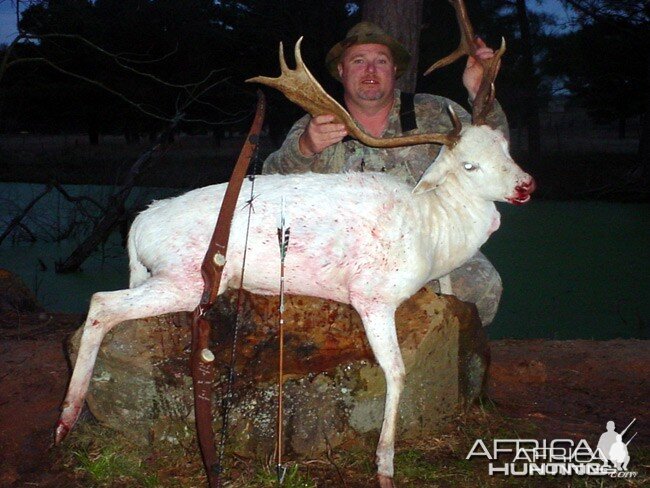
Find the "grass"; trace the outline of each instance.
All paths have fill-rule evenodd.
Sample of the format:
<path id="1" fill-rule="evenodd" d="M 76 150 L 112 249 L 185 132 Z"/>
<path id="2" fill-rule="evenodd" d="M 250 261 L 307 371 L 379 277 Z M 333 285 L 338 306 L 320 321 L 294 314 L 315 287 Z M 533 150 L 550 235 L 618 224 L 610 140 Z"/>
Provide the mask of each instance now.
<path id="1" fill-rule="evenodd" d="M 108 445 L 97 451 L 92 452 L 86 449 L 72 452 L 78 464 L 77 470 L 83 473 L 91 486 L 113 486 L 118 482 L 124 482 L 130 484 L 136 484 L 145 488 L 158 486 L 159 482 L 156 474 L 147 474 L 142 468 L 142 462 L 127 454 L 122 453 L 118 446 Z"/>
<path id="2" fill-rule="evenodd" d="M 282 486 L 285 488 L 317 488 L 316 482 L 303 473 L 298 463 L 291 466 L 287 466 L 282 478 Z M 253 482 L 248 486 L 263 488 L 273 488 L 278 486 L 278 474 L 274 466 L 269 463 L 258 471 L 254 478 Z"/>
<path id="3" fill-rule="evenodd" d="M 135 444 L 121 434 L 92 422 L 82 422 L 71 433 L 61 448 L 58 462 L 67 469 L 75 472 L 80 486 L 91 488 L 125 487 L 142 488 L 187 486 L 203 486 L 203 475 L 202 466 L 197 449 L 192 446 L 174 446 L 166 444 L 152 447 Z"/>
<path id="4" fill-rule="evenodd" d="M 476 439 L 515 438 L 537 439 L 540 435 L 537 426 L 530 421 L 509 418 L 500 414 L 491 403 L 486 402 L 457 417 L 444 432 L 415 441 L 398 441 L 395 459 L 395 479 L 397 486 L 410 488 L 457 487 L 519 487 L 526 488 L 549 487 L 594 488 L 602 486 L 640 488 L 650 483 L 646 468 L 650 463 L 650 448 L 630 445 L 631 469 L 639 473 L 635 479 L 606 479 L 594 477 L 537 476 L 519 477 L 497 475 L 489 477 L 487 460 L 483 458 L 465 459 Z M 194 444 L 189 446 L 161 444 L 149 447 L 135 445 L 117 433 L 92 423 L 84 423 L 71 433 L 69 440 L 60 452 L 61 461 L 67 468 L 76 472 L 80 486 L 93 488 L 114 487 L 144 488 L 157 487 L 193 487 L 206 485 L 199 454 Z M 283 488 L 358 488 L 374 486 L 375 470 L 373 462 L 373 446 L 352 444 L 328 453 L 318 459 L 288 461 Z M 278 486 L 275 464 L 272 459 L 248 459 L 228 452 L 226 457 L 227 467 L 223 480 L 223 488 L 269 488 Z"/>

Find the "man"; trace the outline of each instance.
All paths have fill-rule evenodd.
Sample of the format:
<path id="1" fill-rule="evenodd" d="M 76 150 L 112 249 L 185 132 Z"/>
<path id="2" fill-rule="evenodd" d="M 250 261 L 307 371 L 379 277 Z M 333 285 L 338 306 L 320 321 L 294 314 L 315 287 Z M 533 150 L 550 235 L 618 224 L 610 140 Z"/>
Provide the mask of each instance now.
<path id="1" fill-rule="evenodd" d="M 436 132 L 448 132 L 452 126 L 447 111 L 447 104 L 452 106 L 464 124 L 471 122 L 469 114 L 457 104 L 443 97 L 426 94 L 407 95 L 395 88 L 396 79 L 403 74 L 410 60 L 410 54 L 403 46 L 372 23 L 362 21 L 351 29 L 344 40 L 332 47 L 326 58 L 326 64 L 330 73 L 343 84 L 345 105 L 351 115 L 368 134 L 377 137 L 392 137 L 404 134 Z M 307 115 L 294 124 L 281 148 L 269 156 L 264 164 L 263 173 L 296 173 L 310 171 L 322 173 L 333 173 L 351 171 L 386 171 L 414 186 L 438 154 L 441 145 L 431 144 L 397 148 L 371 148 L 347 137 L 347 131 L 343 125 L 335 123 L 333 115 L 323 115 L 313 118 Z M 495 315 L 501 291 L 501 282 L 497 272 L 482 254 L 478 253 L 471 261 L 451 274 L 452 290 L 460 299 L 476 303 L 484 325 L 488 325 Z M 470 56 L 463 75 L 463 81 L 471 101 L 476 96 L 482 76 L 482 66 Z M 507 121 L 497 102 L 487 118 L 490 125 L 508 134 Z M 478 47 L 477 56 L 488 59 L 493 56 L 493 51 L 477 38 Z"/>

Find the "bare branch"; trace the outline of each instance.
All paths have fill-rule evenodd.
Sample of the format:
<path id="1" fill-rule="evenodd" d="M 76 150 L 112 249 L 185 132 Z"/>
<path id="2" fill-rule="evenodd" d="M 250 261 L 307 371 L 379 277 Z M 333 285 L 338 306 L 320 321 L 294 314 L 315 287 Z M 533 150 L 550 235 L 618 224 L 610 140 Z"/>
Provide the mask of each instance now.
<path id="1" fill-rule="evenodd" d="M 0 237 L 0 245 L 8 235 L 18 226 L 20 226 L 22 221 L 36 204 L 42 198 L 49 193 L 52 189 L 52 185 L 48 184 L 42 192 L 34 198 L 28 204 L 21 213 L 14 217 Z M 25 228 L 27 227 L 21 226 Z"/>
<path id="2" fill-rule="evenodd" d="M 167 122 L 171 122 L 173 118 L 168 117 L 154 113 L 146 109 L 143 105 L 128 98 L 123 94 L 112 88 L 96 80 L 94 80 L 80 74 L 67 70 L 45 58 L 21 58 L 8 63 L 7 67 L 18 64 L 33 62 L 41 62 L 62 73 L 70 76 L 79 79 L 103 89 L 116 96 L 128 104 L 145 114 L 153 118 Z"/>
<path id="3" fill-rule="evenodd" d="M 90 235 L 62 262 L 56 262 L 55 267 L 57 273 L 64 273 L 76 271 L 97 246 L 104 242 L 125 211 L 125 203 L 141 172 L 147 169 L 147 165 L 151 160 L 154 153 L 159 152 L 168 138 L 185 114 L 177 113 L 168 126 L 159 136 L 158 141 L 146 151 L 141 154 L 130 169 L 123 182 L 111 199 L 110 205 L 94 228 Z"/>
<path id="4" fill-rule="evenodd" d="M 73 197 L 62 187 L 60 183 L 54 181 L 49 184 L 60 192 L 66 200 L 72 203 L 84 202 L 88 202 L 96 206 L 98 210 L 104 212 L 105 210 L 104 206 L 103 206 L 95 200 L 87 196 Z"/>
<path id="5" fill-rule="evenodd" d="M 73 39 L 85 44 L 100 53 L 110 58 L 119 66 L 125 70 L 142 77 L 148 78 L 164 86 L 181 89 L 188 89 L 204 82 L 204 80 L 197 83 L 179 84 L 175 84 L 164 80 L 150 73 L 138 70 L 124 63 L 152 64 L 162 61 L 174 53 L 169 53 L 155 60 L 141 61 L 123 58 L 119 55 L 110 52 L 93 43 L 87 39 L 81 36 L 73 34 L 62 34 L 54 33 L 52 34 L 36 35 L 28 34 L 24 37 L 28 39 L 38 39 L 36 40 L 61 38 L 66 39 Z M 212 70 L 205 79 L 209 79 L 214 73 L 224 70 Z"/>

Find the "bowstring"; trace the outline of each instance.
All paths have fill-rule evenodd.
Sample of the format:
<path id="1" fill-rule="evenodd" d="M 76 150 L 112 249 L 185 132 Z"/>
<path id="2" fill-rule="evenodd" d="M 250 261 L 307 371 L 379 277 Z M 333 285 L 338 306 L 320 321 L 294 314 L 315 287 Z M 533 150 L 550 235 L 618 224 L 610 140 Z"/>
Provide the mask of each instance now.
<path id="1" fill-rule="evenodd" d="M 236 376 L 235 365 L 237 354 L 238 335 L 242 319 L 243 298 L 243 286 L 250 230 L 250 225 L 253 209 L 254 192 L 256 176 L 261 168 L 261 158 L 259 158 L 259 143 L 255 150 L 253 158 L 252 170 L 247 176 L 251 184 L 250 197 L 246 204 L 248 207 L 248 213 L 247 224 L 244 243 L 240 281 L 237 294 L 236 303 L 236 315 L 232 339 L 231 352 L 226 387 L 226 392 L 222 396 L 222 424 L 220 432 L 218 459 L 218 470 L 223 473 L 223 461 L 228 431 L 229 414 L 232 407 L 232 398 Z"/>

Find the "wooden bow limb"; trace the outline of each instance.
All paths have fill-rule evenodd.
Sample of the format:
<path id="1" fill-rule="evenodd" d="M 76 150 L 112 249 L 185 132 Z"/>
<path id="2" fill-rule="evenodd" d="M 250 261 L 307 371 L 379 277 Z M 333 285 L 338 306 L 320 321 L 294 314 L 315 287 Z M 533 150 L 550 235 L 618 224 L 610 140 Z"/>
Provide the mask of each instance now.
<path id="1" fill-rule="evenodd" d="M 194 393 L 195 418 L 200 449 L 210 488 L 220 487 L 220 476 L 221 468 L 214 441 L 214 434 L 212 420 L 212 388 L 216 375 L 214 364 L 215 356 L 209 348 L 210 338 L 210 323 L 206 318 L 206 314 L 212 307 L 217 297 L 226 257 L 231 225 L 236 205 L 243 181 L 258 144 L 266 107 L 265 97 L 258 91 L 257 110 L 250 130 L 233 171 L 226 190 L 212 237 L 202 264 L 201 271 L 204 282 L 204 290 L 199 304 L 193 312 L 191 365 Z"/>

